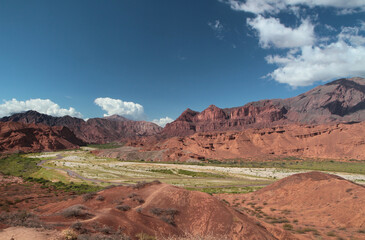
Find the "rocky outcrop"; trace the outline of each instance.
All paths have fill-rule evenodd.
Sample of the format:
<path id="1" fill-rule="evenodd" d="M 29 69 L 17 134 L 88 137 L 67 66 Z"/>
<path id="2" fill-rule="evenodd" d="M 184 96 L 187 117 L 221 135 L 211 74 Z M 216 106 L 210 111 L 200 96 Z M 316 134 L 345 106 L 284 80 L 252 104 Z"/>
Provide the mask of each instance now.
<path id="1" fill-rule="evenodd" d="M 6 122 L 4 123 L 0 122 L 0 152 L 8 153 L 21 152 L 28 152 L 51 151 L 58 150 L 79 148 L 79 146 L 85 144 L 82 140 L 78 139 L 67 127 L 62 126 L 50 127 L 45 125 L 29 124 L 20 123 L 12 122 Z"/>
<path id="2" fill-rule="evenodd" d="M 202 132 L 182 137 L 172 137 L 164 140 L 146 141 L 138 141 L 130 142 L 126 145 L 142 148 L 138 151 L 152 152 L 157 151 L 161 152 L 160 156 L 150 160 L 157 161 L 204 161 L 207 159 L 212 159 L 224 161 L 232 159 L 265 159 L 269 160 L 284 157 L 294 156 L 299 158 L 346 159 L 352 159 L 365 160 L 365 122 L 359 123 L 341 124 L 305 125 L 295 124 L 266 128 L 252 128 L 239 131 L 224 131 Z M 113 156 L 111 152 L 120 150 L 111 148 L 109 155 L 98 154 L 101 156 Z"/>
<path id="3" fill-rule="evenodd" d="M 315 88 L 294 98 L 282 99 L 265 100 L 249 103 L 241 107 L 221 109 L 213 105 L 201 112 L 193 111 L 189 109 L 183 112 L 181 116 L 173 122 L 166 125 L 162 133 L 163 137 L 182 136 L 186 136 L 198 132 L 225 131 L 236 131 L 254 127 L 259 128 L 290 124 L 292 123 L 315 124 L 342 122 L 365 121 L 365 78 L 353 78 L 349 79 L 341 79 Z"/>
<path id="4" fill-rule="evenodd" d="M 42 124 L 50 126 L 66 126 L 79 138 L 88 143 L 104 143 L 118 141 L 125 139 L 129 139 L 137 137 L 154 135 L 160 132 L 162 128 L 154 123 L 143 121 L 135 121 L 129 120 L 121 116 L 115 115 L 103 118 L 92 118 L 85 121 L 82 119 L 68 116 L 60 117 L 55 117 L 33 111 L 29 111 L 22 113 L 18 113 L 11 116 L 0 119 L 0 122 L 16 122 L 27 123 Z"/>

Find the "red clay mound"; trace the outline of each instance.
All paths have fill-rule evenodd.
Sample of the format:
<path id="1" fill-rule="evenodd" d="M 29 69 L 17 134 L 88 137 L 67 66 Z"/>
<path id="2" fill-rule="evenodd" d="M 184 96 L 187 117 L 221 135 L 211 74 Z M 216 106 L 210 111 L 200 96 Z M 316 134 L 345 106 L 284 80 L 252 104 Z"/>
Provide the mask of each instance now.
<path id="1" fill-rule="evenodd" d="M 258 191 L 249 194 L 231 195 L 220 195 L 220 197 L 234 204 L 234 200 L 239 201 L 239 205 L 256 212 L 265 216 L 266 222 L 277 223 L 285 223 L 293 225 L 293 230 L 302 233 L 303 229 L 307 229 L 307 232 L 325 235 L 335 235 L 347 239 L 363 239 L 365 234 L 361 233 L 365 228 L 365 187 L 346 180 L 338 176 L 317 172 L 310 172 L 308 173 L 296 174 L 276 182 Z"/>
<path id="2" fill-rule="evenodd" d="M 70 149 L 77 148 L 84 143 L 79 139 L 66 127 L 56 126 L 58 127 L 50 127 L 43 125 L 17 123 L 15 122 L 0 122 L 0 152 L 12 153 L 13 152 L 28 152 L 49 151 L 65 149 Z"/>
<path id="3" fill-rule="evenodd" d="M 280 229 L 274 228 L 269 231 L 255 220 L 230 208 L 217 199 L 205 193 L 188 191 L 174 186 L 158 183 L 151 183 L 147 184 L 141 184 L 134 187 L 127 187 L 121 186 L 101 191 L 94 196 L 85 196 L 62 202 L 47 205 L 39 208 L 44 222 L 63 224 L 69 226 L 77 221 L 81 232 L 97 232 L 108 227 L 111 233 L 118 230 L 134 239 L 136 235 L 143 233 L 153 236 L 164 236 L 183 235 L 187 233 L 195 235 L 210 235 L 226 237 L 230 239 L 277 239 L 273 234 L 284 239 L 293 239 L 290 234 Z"/>

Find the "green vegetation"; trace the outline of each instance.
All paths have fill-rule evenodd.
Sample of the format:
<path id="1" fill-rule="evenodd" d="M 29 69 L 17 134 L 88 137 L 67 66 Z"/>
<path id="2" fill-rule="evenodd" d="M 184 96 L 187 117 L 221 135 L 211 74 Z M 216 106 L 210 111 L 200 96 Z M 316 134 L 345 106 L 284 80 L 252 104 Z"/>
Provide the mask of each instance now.
<path id="1" fill-rule="evenodd" d="M 100 190 L 104 188 L 103 187 L 95 185 L 89 185 L 84 183 L 78 184 L 71 182 L 67 184 L 60 181 L 56 182 L 52 182 L 43 178 L 36 178 L 28 177 L 24 180 L 31 182 L 35 182 L 41 184 L 46 188 L 55 188 L 56 190 L 60 190 L 70 192 L 74 192 L 78 194 L 82 194 L 86 193 L 95 192 Z"/>
<path id="2" fill-rule="evenodd" d="M 123 146 L 125 144 L 121 143 L 108 143 L 104 144 L 91 144 L 87 145 L 87 147 L 101 149 L 110 149 L 119 148 Z"/>
<path id="3" fill-rule="evenodd" d="M 208 160 L 208 163 L 199 163 L 199 165 L 208 166 L 210 165 L 230 167 L 256 168 L 279 168 L 284 169 L 307 170 L 327 171 L 338 172 L 345 172 L 350 173 L 365 174 L 365 161 L 359 161 L 343 162 L 331 160 L 329 161 L 302 160 L 301 160 L 289 157 L 278 161 L 279 160 L 263 162 L 247 161 L 242 161 L 234 160 L 223 162 L 215 160 Z"/>
<path id="4" fill-rule="evenodd" d="M 37 166 L 37 163 L 42 160 L 35 158 L 30 158 L 24 157 L 19 154 L 16 154 L 0 159 L 0 172 L 5 175 L 8 175 L 22 177 L 27 177 L 41 169 L 41 167 Z"/>
<path id="5" fill-rule="evenodd" d="M 189 187 L 184 188 L 191 191 L 197 191 L 204 192 L 210 194 L 232 193 L 249 193 L 260 189 L 263 187 L 219 187 L 215 188 L 213 187 L 205 188 Z"/>
<path id="6" fill-rule="evenodd" d="M 149 170 L 149 171 L 157 173 L 170 174 L 176 174 L 170 169 L 153 169 Z"/>
<path id="7" fill-rule="evenodd" d="M 70 181 L 70 177 L 69 177 L 65 174 L 63 174 L 55 170 L 51 169 L 40 168 L 37 172 L 36 172 L 30 175 L 30 177 L 37 178 L 43 178 L 47 180 L 54 181 L 61 181 L 65 183 L 69 183 Z"/>
<path id="8" fill-rule="evenodd" d="M 208 177 L 215 178 L 224 178 L 224 176 L 217 174 L 206 172 L 199 172 L 191 171 L 180 169 L 178 169 L 177 173 L 183 175 L 192 176 L 190 177 L 195 177 L 210 178 Z"/>

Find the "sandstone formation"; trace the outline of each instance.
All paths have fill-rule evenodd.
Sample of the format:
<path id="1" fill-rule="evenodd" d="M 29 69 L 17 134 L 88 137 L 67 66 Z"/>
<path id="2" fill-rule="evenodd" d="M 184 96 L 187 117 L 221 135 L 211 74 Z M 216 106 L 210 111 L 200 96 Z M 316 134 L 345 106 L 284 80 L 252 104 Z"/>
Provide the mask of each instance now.
<path id="1" fill-rule="evenodd" d="M 144 159 L 159 161 L 186 161 L 211 159 L 218 160 L 240 159 L 253 160 L 260 160 L 291 156 L 312 158 L 343 159 L 350 159 L 365 160 L 365 122 L 360 123 L 311 125 L 299 125 L 295 124 L 278 127 L 264 128 L 259 129 L 253 128 L 240 131 L 212 132 L 196 133 L 192 135 L 183 137 L 173 137 L 168 139 L 151 141 L 149 139 L 129 142 L 127 145 L 139 148 L 139 152 L 150 152 L 151 159 L 145 157 Z M 120 149 L 110 149 L 98 153 L 97 155 L 115 157 L 123 157 L 119 154 L 116 154 Z"/>
<path id="2" fill-rule="evenodd" d="M 283 125 L 294 123 L 311 124 L 318 124 L 338 122 L 359 122 L 365 120 L 365 78 L 352 78 L 350 79 L 340 79 L 315 88 L 296 97 L 285 99 L 279 99 L 265 100 L 249 103 L 241 107 L 221 109 L 213 105 L 201 112 L 197 112 L 190 109 L 185 110 L 174 122 L 167 124 L 162 132 L 162 136 L 166 137 L 177 136 L 186 136 L 198 132 L 225 131 L 238 131 L 253 127 L 259 128 Z"/>
<path id="3" fill-rule="evenodd" d="M 0 122 L 0 152 L 10 153 L 19 152 L 28 152 L 51 151 L 65 149 L 70 149 L 77 148 L 81 145 L 84 145 L 84 142 L 76 137 L 73 132 L 72 132 L 66 127 L 61 126 L 51 127 L 45 125 L 35 124 L 28 124 L 12 122 Z"/>
<path id="4" fill-rule="evenodd" d="M 60 117 L 55 117 L 33 111 L 28 111 L 23 113 L 18 113 L 11 116 L 0 119 L 0 122 L 9 122 L 7 121 L 26 123 L 44 124 L 50 126 L 65 126 L 75 133 L 77 137 L 88 143 L 103 143 L 119 141 L 126 139 L 136 138 L 136 137 L 153 135 L 158 133 L 163 129 L 154 123 L 143 121 L 133 121 L 117 115 L 115 115 L 103 118 L 92 118 L 85 121 L 82 119 L 68 116 Z"/>

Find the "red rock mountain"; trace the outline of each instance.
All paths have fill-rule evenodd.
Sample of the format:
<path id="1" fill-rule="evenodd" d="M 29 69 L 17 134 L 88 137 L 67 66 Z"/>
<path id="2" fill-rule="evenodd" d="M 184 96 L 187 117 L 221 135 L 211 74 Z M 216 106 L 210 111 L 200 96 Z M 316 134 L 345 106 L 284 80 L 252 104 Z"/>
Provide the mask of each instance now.
<path id="1" fill-rule="evenodd" d="M 42 124 L 50 126 L 65 126 L 75 133 L 77 137 L 88 143 L 104 143 L 118 141 L 127 138 L 133 138 L 141 136 L 147 136 L 154 135 L 160 132 L 162 128 L 154 123 L 142 121 L 133 121 L 117 115 L 115 115 L 103 118 L 92 118 L 85 121 L 82 119 L 68 116 L 60 117 L 55 117 L 33 111 L 28 111 L 23 113 L 18 113 L 11 116 L 0 119 L 0 122 L 6 122 L 10 121 L 14 122 L 29 123 Z"/>
<path id="2" fill-rule="evenodd" d="M 361 121 L 365 120 L 365 78 L 352 78 L 350 79 L 340 79 L 315 88 L 296 97 L 285 99 L 262 100 L 260 101 L 249 103 L 241 107 L 221 109 L 213 105 L 201 112 L 197 112 L 190 109 L 185 110 L 174 122 L 167 124 L 162 133 L 163 136 L 183 136 L 190 135 L 196 132 L 226 131 L 229 130 L 240 130 L 253 127 L 268 127 L 293 123 L 314 124 Z"/>
<path id="3" fill-rule="evenodd" d="M 61 126 L 51 127 L 45 125 L 35 124 L 28 124 L 12 122 L 0 122 L 0 152 L 10 153 L 19 152 L 26 152 L 49 151 L 65 149 L 70 149 L 77 148 L 81 145 L 84 145 L 84 142 L 76 137 L 73 132 L 72 132 L 66 127 Z"/>

